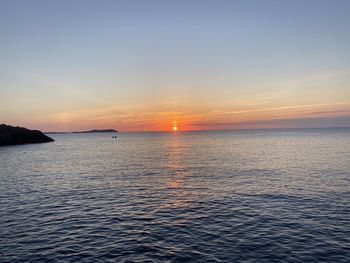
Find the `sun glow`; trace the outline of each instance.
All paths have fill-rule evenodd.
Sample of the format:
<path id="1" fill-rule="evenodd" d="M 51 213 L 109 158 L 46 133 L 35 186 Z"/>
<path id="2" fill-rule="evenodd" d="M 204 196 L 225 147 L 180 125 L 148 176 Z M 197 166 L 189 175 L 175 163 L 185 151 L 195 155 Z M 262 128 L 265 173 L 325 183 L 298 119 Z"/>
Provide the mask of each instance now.
<path id="1" fill-rule="evenodd" d="M 178 130 L 177 123 L 178 122 L 174 121 L 172 127 L 172 129 L 174 132 Z"/>

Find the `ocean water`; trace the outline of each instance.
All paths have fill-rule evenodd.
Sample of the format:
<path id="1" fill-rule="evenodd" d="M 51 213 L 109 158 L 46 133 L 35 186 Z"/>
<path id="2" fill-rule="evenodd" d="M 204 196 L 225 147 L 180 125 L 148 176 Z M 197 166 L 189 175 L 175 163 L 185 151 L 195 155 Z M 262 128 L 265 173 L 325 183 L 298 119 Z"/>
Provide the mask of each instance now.
<path id="1" fill-rule="evenodd" d="M 119 133 L 117 139 L 112 139 L 112 134 L 72 134 L 53 135 L 55 143 L 0 147 L 0 262 L 350 262 L 350 129 L 312 129 L 308 130 L 289 130 L 156 133 Z"/>

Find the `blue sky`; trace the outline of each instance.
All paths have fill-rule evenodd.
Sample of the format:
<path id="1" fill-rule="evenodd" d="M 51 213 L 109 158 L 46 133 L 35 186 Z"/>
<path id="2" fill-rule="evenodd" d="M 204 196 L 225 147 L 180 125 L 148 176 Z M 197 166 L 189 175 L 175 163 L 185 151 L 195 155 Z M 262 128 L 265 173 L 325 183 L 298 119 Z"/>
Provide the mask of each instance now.
<path id="1" fill-rule="evenodd" d="M 276 128 L 284 119 L 294 119 L 290 123 L 297 127 L 299 118 L 335 118 L 331 126 L 350 126 L 348 115 L 350 104 L 350 1 L 150 1 L 4 1 L 0 1 L 0 118 L 5 122 L 20 125 L 28 125 L 34 128 L 63 130 L 112 126 L 124 130 L 151 130 L 166 129 L 174 120 L 188 129 L 207 128 L 235 128 L 237 123 L 262 123 L 276 120 Z M 308 112 L 324 112 L 315 116 Z M 299 121 L 301 127 L 305 127 L 305 121 Z"/>

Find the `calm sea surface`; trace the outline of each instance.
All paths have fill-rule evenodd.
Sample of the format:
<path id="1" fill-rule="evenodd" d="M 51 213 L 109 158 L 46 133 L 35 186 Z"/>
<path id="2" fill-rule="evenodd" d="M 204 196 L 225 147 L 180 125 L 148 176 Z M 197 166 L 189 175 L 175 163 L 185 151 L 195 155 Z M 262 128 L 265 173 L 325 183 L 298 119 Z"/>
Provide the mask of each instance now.
<path id="1" fill-rule="evenodd" d="M 350 262 L 350 129 L 312 129 L 298 130 L 166 133 L 119 133 L 117 139 L 112 139 L 112 134 L 93 134 L 53 135 L 55 143 L 0 147 L 0 262 L 275 262 Z"/>

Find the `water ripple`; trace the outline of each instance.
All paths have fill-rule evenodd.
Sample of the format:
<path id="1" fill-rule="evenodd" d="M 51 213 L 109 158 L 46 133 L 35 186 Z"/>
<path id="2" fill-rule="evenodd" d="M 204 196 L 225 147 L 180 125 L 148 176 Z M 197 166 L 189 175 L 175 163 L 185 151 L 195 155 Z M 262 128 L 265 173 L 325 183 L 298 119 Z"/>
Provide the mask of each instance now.
<path id="1" fill-rule="evenodd" d="M 350 262 L 350 162 L 350 131 L 333 133 L 315 132 L 301 132 L 262 134 L 256 133 L 190 133 L 177 135 L 121 134 L 117 143 L 110 143 L 109 136 L 97 135 L 57 135 L 55 143 L 44 145 L 29 145 L 0 148 L 0 262 L 230 262 Z"/>

